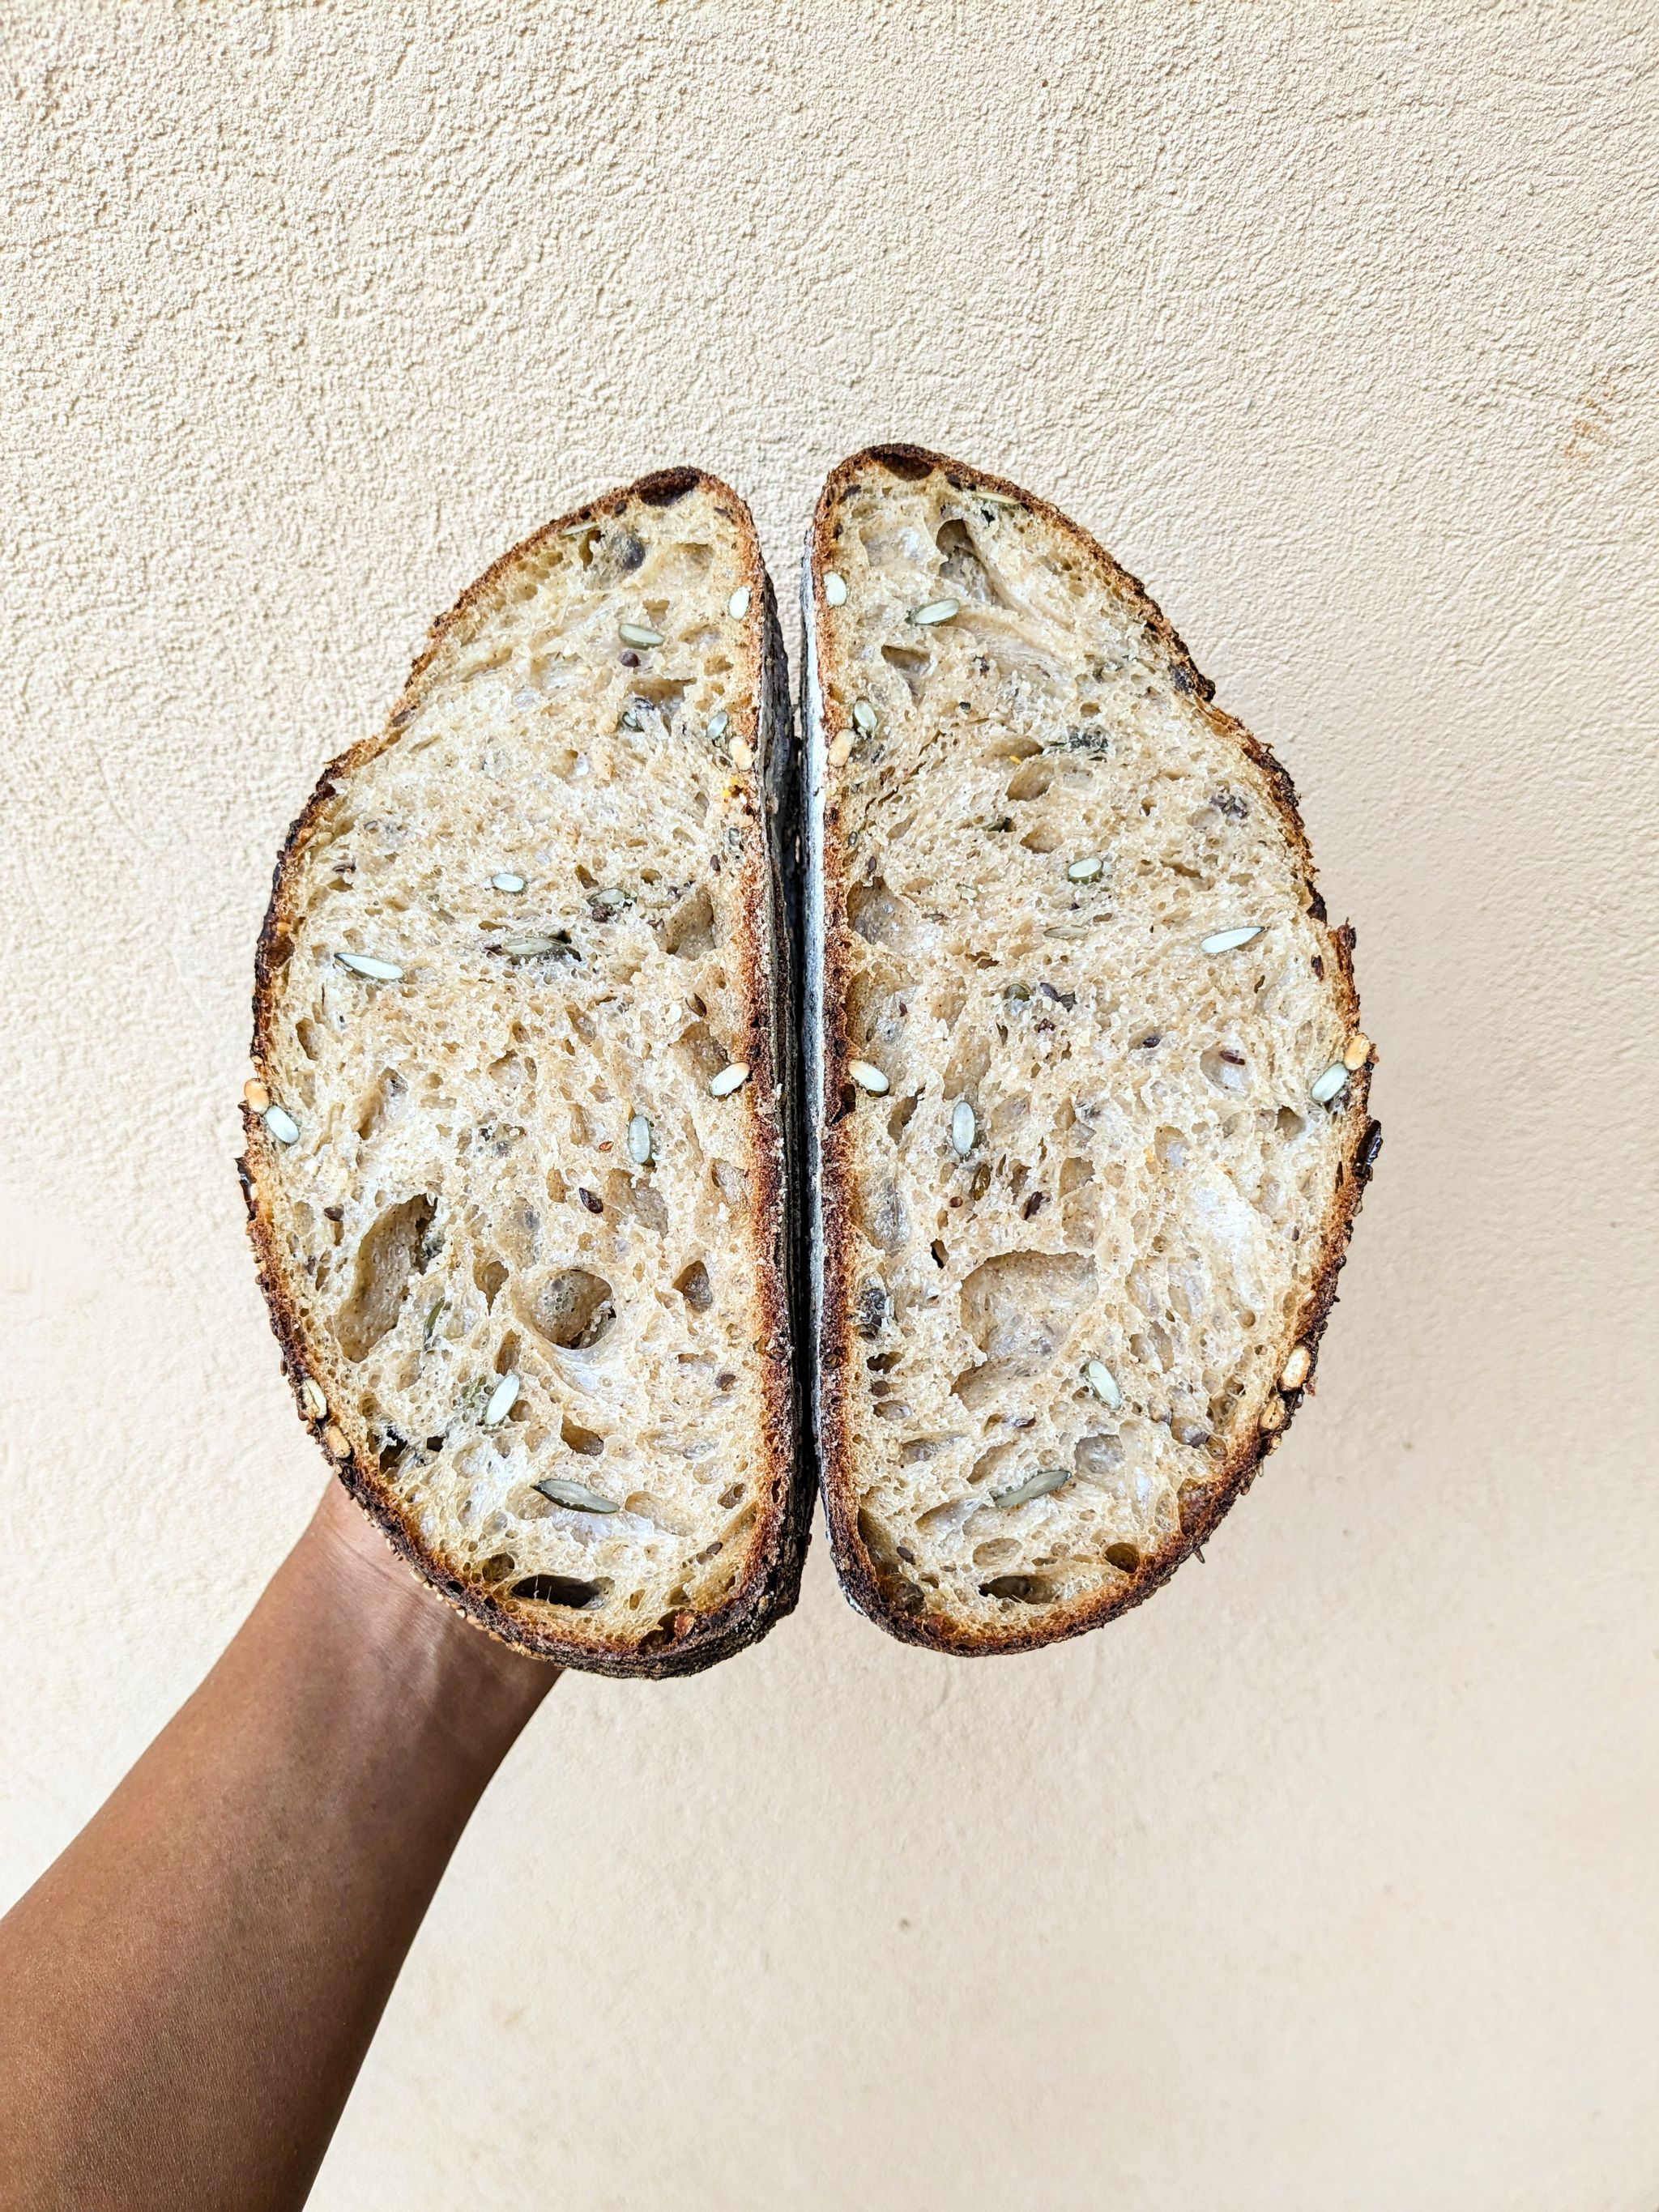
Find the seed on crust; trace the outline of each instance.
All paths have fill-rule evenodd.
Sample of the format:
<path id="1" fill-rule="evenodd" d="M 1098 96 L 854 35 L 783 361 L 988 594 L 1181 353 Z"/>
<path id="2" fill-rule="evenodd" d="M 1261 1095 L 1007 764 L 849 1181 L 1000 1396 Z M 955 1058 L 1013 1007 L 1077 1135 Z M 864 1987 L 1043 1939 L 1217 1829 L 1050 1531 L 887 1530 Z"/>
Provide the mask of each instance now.
<path id="1" fill-rule="evenodd" d="M 245 1102 L 254 1114 L 264 1116 L 271 1103 L 269 1088 L 258 1078 L 251 1079 L 245 1084 L 243 1096 Z"/>
<path id="2" fill-rule="evenodd" d="M 742 772 L 747 772 L 753 765 L 754 757 L 750 748 L 742 738 L 734 736 L 731 741 L 730 754 L 733 766 Z"/>
<path id="3" fill-rule="evenodd" d="M 1350 1040 L 1343 1055 L 1344 1066 L 1353 1073 L 1364 1066 L 1371 1052 L 1371 1041 L 1362 1033 L 1357 1033 Z"/>
<path id="4" fill-rule="evenodd" d="M 331 1424 L 324 1430 L 323 1439 L 325 1448 L 331 1455 L 337 1459 L 343 1459 L 350 1456 L 350 1445 L 343 1432 L 337 1426 Z"/>
<path id="5" fill-rule="evenodd" d="M 322 1421 L 329 1411 L 325 1395 L 315 1379 L 308 1375 L 302 1378 L 300 1388 L 300 1395 L 302 1407 L 307 1415 L 314 1421 Z"/>
<path id="6" fill-rule="evenodd" d="M 1309 1346 L 1304 1342 L 1295 1346 L 1287 1358 L 1279 1377 L 1280 1390 L 1289 1392 L 1299 1390 L 1306 1380 L 1311 1368 L 1311 1353 Z"/>
<path id="7" fill-rule="evenodd" d="M 1267 1434 L 1275 1432 L 1284 1425 L 1287 1417 L 1287 1410 L 1282 1397 L 1273 1395 L 1265 1404 L 1259 1418 L 1259 1429 Z"/>
<path id="8" fill-rule="evenodd" d="M 1342 1091 L 1349 1080 L 1349 1070 L 1342 1061 L 1337 1061 L 1327 1067 L 1310 1086 L 1310 1097 L 1315 1103 L 1321 1104 L 1329 1103 Z"/>

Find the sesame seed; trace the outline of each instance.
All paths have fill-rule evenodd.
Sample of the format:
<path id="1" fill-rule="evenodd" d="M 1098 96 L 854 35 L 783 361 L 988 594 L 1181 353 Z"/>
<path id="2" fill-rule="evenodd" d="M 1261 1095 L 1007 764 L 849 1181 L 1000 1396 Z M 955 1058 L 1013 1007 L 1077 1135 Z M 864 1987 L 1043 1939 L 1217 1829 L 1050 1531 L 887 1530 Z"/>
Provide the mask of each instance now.
<path id="1" fill-rule="evenodd" d="M 488 1430 L 498 1427 L 506 1420 L 517 1401 L 520 1392 L 520 1376 L 515 1373 L 510 1373 L 502 1377 L 493 1391 L 483 1413 L 481 1425 Z"/>
<path id="2" fill-rule="evenodd" d="M 1119 1410 L 1124 1402 L 1121 1387 L 1112 1372 L 1099 1358 L 1090 1358 L 1085 1364 L 1082 1370 L 1084 1379 L 1094 1395 L 1113 1410 Z"/>

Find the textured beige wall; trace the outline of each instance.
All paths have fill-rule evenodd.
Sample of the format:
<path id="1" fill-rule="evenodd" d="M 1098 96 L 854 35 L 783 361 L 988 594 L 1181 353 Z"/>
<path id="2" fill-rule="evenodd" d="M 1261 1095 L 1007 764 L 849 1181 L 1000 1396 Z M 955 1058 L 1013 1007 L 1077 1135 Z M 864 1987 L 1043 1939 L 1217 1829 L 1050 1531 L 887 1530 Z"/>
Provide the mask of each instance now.
<path id="1" fill-rule="evenodd" d="M 684 1686 L 563 1685 L 476 1820 L 420 1942 L 316 2193 L 327 2212 L 542 2203 L 579 2212 L 902 2212 L 960 2203 L 1032 2212 L 1650 2212 L 1659 2199 L 1659 1734 L 1655 1460 L 1655 302 L 1659 20 L 1652 7 L 955 0 L 105 7 L 3 2 L 0 470 L 4 836 L 1 841 L 0 1890 L 14 1894 L 70 1835 L 216 1653 L 312 1504 L 323 1469 L 294 1421 L 252 1279 L 233 1170 L 251 950 L 276 840 L 324 757 L 379 720 L 425 623 L 488 560 L 552 510 L 657 463 L 694 459 L 747 491 L 785 589 L 820 474 L 854 444 L 898 434 L 958 452 L 1056 495 L 1149 582 L 1231 705 L 1279 749 L 1300 785 L 1333 911 L 1353 915 L 1387 1141 L 1312 1407 L 1200 1565 L 1127 1621 L 1062 1650 L 979 1667 L 901 1650 L 848 1613 L 817 1551 L 801 1610 L 757 1653 Z"/>

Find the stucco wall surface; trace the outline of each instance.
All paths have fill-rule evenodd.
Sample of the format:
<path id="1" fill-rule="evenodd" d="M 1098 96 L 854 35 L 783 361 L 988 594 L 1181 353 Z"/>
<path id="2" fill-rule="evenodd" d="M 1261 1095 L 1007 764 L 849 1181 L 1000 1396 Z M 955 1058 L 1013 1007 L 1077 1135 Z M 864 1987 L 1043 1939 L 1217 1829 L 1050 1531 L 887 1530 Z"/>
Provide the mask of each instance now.
<path id="1" fill-rule="evenodd" d="M 324 1470 L 293 1418 L 249 1267 L 234 1173 L 252 948 L 277 840 L 325 757 L 379 721 L 426 623 L 487 561 L 560 506 L 665 461 L 711 465 L 750 496 L 786 598 L 817 481 L 853 446 L 896 434 L 962 453 L 1055 495 L 1148 582 L 1230 705 L 1279 750 L 1299 784 L 1333 913 L 1352 915 L 1386 1140 L 1312 1406 L 1215 1543 L 1146 1609 L 1064 1650 L 978 1666 L 902 1650 L 849 1614 L 817 1550 L 801 1611 L 757 1652 L 680 1686 L 562 1685 L 474 1822 L 416 1951 L 316 2193 L 326 2212 L 469 2206 L 896 2212 L 958 2203 L 1026 2212 L 1650 2212 L 1659 2199 L 1659 1516 L 1656 1510 L 1654 685 L 1656 33 L 1650 6 L 813 0 L 232 7 L 7 3 L 0 13 L 0 532 L 7 575 L 0 619 L 0 1893 L 15 1895 L 74 1831 L 217 1651 L 313 1503 Z"/>

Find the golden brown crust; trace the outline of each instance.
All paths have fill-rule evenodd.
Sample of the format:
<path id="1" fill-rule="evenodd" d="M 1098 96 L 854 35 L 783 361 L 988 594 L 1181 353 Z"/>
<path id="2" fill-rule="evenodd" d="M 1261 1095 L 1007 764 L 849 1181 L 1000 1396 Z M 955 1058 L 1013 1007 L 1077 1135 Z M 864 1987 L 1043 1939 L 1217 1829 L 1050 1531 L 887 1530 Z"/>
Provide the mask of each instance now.
<path id="1" fill-rule="evenodd" d="M 551 1630 L 533 1606 L 491 1591 L 428 1549 L 380 1475 L 368 1433 L 343 1405 L 314 1419 L 303 1404 L 301 1383 L 326 1363 L 320 1347 L 308 1346 L 289 1285 L 268 1183 L 274 1145 L 258 1116 L 244 1104 L 245 1152 L 239 1165 L 257 1268 L 295 1402 L 342 1483 L 375 1522 L 410 1570 L 466 1619 L 506 1644 L 570 1668 L 617 1677 L 658 1678 L 700 1671 L 757 1640 L 795 1605 L 810 1529 L 813 1483 L 802 1431 L 796 1363 L 791 1356 L 794 1256 L 787 1158 L 788 1118 L 757 1112 L 752 1169 L 760 1231 L 753 1261 L 757 1357 L 763 1360 L 764 1463 L 770 1477 L 755 1526 L 750 1567 L 716 1612 L 682 1613 L 638 1645 Z M 565 528 L 620 513 L 635 502 L 666 506 L 697 486 L 729 505 L 744 542 L 743 571 L 757 609 L 749 671 L 757 726 L 742 731 L 757 758 L 741 802 L 770 836 L 780 828 L 767 814 L 763 778 L 788 750 L 787 688 L 778 681 L 783 654 L 773 593 L 747 505 L 721 480 L 689 467 L 656 471 L 554 520 L 495 561 L 436 622 L 383 729 L 340 754 L 325 770 L 282 845 L 256 952 L 252 1056 L 256 1076 L 264 1077 L 273 1012 L 292 942 L 298 860 L 335 791 L 389 744 L 416 710 L 436 656 L 519 562 Z M 787 956 L 772 903 L 776 872 L 759 838 L 749 837 L 742 883 L 744 921 L 736 961 L 750 1037 L 745 1048 L 757 1099 L 771 1096 L 787 1048 Z M 332 1433 L 345 1449 L 331 1452 L 324 1437 Z"/>
<path id="2" fill-rule="evenodd" d="M 823 1067 L 819 1097 L 807 1101 L 807 1112 L 823 1116 L 817 1192 L 823 1273 L 818 1340 L 817 1453 L 827 1531 L 842 1586 L 854 1606 L 902 1641 L 968 1656 L 1030 1650 L 1086 1632 L 1146 1600 L 1203 1543 L 1250 1483 L 1313 1385 L 1313 1369 L 1364 1187 L 1381 1147 L 1382 1130 L 1366 1113 L 1374 1053 L 1350 1079 L 1346 1108 L 1352 1133 L 1328 1224 L 1328 1259 L 1307 1297 L 1290 1340 L 1309 1346 L 1310 1371 L 1299 1387 L 1268 1402 L 1284 1407 L 1278 1429 L 1246 1437 L 1204 1489 L 1201 1508 L 1166 1545 L 1144 1555 L 1136 1572 L 1109 1594 L 1047 1609 L 1040 1626 L 972 1630 L 906 1609 L 884 1580 L 860 1533 L 845 1380 L 854 1354 L 852 1162 L 845 1123 L 852 1098 L 847 1039 L 834 1011 L 845 1005 L 851 976 L 851 942 L 844 915 L 826 896 L 823 945 L 808 954 L 823 958 Z M 1184 682 L 1216 732 L 1234 739 L 1265 776 L 1311 897 L 1311 914 L 1326 933 L 1336 995 L 1350 1031 L 1359 1029 L 1352 927 L 1331 927 L 1316 887 L 1313 860 L 1291 777 L 1268 749 L 1233 717 L 1212 705 L 1214 686 L 1198 670 L 1183 642 L 1146 591 L 1089 533 L 1054 506 L 1006 480 L 912 445 L 876 445 L 843 460 L 826 479 L 813 519 L 808 549 L 809 620 L 817 630 L 827 612 L 822 579 L 830 562 L 832 519 L 848 487 L 873 464 L 911 482 L 939 471 L 957 489 L 985 488 L 1032 511 L 1091 558 L 1166 649 L 1178 689 Z M 845 879 L 837 798 L 825 793 L 822 860 L 826 885 Z M 822 700 L 825 744 L 843 732 L 831 702 Z"/>

